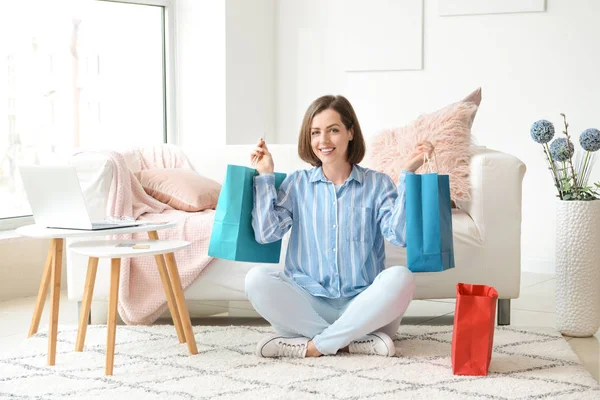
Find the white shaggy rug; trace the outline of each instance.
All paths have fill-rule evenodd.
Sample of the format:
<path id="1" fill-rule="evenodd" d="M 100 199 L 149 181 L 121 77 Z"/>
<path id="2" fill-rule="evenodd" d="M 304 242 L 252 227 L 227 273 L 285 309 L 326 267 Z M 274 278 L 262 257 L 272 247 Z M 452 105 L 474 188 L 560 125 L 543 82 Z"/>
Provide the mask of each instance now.
<path id="1" fill-rule="evenodd" d="M 76 335 L 76 327 L 60 327 L 57 351 L 57 366 L 46 367 L 47 335 L 42 332 L 25 341 L 11 353 L 0 356 L 0 399 L 7 399 L 217 399 L 230 400 L 241 399 L 434 399 L 600 399 L 600 386 L 583 367 L 562 336 L 551 329 L 521 329 L 506 327 L 498 328 L 495 335 L 495 347 L 489 376 L 485 377 L 454 376 L 451 371 L 450 355 L 452 326 L 408 326 L 401 326 L 396 338 L 398 357 L 388 358 L 373 356 L 342 355 L 305 359 L 265 359 L 254 356 L 255 343 L 264 335 L 272 331 L 266 327 L 236 326 L 225 327 L 207 326 L 193 327 L 200 354 L 190 357 L 185 344 L 179 344 L 173 326 L 118 326 L 114 376 L 106 377 L 104 373 L 106 326 L 89 326 L 84 353 L 73 352 Z"/>

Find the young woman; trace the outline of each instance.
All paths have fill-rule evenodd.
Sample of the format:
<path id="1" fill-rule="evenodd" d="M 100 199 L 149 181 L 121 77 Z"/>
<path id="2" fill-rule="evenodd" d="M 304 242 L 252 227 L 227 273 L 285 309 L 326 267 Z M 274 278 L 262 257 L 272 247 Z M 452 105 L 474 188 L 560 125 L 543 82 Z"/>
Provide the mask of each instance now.
<path id="1" fill-rule="evenodd" d="M 300 170 L 288 175 L 277 191 L 274 184 L 274 162 L 265 142 L 261 139 L 250 155 L 259 174 L 254 181 L 254 206 L 252 217 L 256 240 L 262 244 L 277 241 L 292 228 L 285 263 L 285 272 L 263 266 L 254 268 L 246 275 L 245 286 L 246 294 L 253 306 L 273 327 L 277 334 L 266 337 L 258 343 L 256 354 L 262 357 L 312 357 L 335 354 L 339 351 L 387 356 L 396 354 L 393 339 L 415 290 L 413 274 L 404 266 L 385 267 L 384 238 L 397 246 L 405 246 L 405 213 L 404 180 L 406 173 L 412 173 L 423 163 L 423 153 L 431 153 L 434 147 L 428 142 L 420 143 L 404 168 L 397 187 L 388 175 L 358 166 L 365 154 L 365 143 L 358 120 L 349 101 L 341 96 L 323 96 L 314 101 L 306 111 L 300 131 L 298 149 L 301 158 L 315 167 L 310 170 Z"/>

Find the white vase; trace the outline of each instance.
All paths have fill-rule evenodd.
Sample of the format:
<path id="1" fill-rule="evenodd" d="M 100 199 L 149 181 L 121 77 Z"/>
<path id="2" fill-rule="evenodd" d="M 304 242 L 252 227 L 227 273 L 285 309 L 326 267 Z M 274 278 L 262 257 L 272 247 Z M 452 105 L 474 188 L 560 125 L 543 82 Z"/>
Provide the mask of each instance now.
<path id="1" fill-rule="evenodd" d="M 600 201 L 565 201 L 557 200 L 556 218 L 556 306 L 557 329 L 564 335 L 576 337 L 585 337 L 594 335 L 600 327 Z"/>

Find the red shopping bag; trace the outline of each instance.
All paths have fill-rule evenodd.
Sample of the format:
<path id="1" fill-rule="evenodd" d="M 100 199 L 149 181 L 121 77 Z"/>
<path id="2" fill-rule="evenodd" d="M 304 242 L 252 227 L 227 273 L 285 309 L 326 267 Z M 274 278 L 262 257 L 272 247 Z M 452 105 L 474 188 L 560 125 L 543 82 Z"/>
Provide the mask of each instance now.
<path id="1" fill-rule="evenodd" d="M 496 307 L 498 294 L 495 288 L 489 286 L 458 283 L 455 310 L 452 343 L 452 369 L 454 375 L 468 375 L 483 376 L 487 375 L 492 354 Z"/>

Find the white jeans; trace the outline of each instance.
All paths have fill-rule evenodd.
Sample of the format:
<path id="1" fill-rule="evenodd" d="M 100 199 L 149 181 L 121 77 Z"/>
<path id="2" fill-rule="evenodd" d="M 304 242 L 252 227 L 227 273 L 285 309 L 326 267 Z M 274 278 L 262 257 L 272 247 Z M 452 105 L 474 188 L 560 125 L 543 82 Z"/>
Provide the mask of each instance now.
<path id="1" fill-rule="evenodd" d="M 404 314 L 414 296 L 415 284 L 413 275 L 406 267 L 396 266 L 388 268 L 381 272 L 368 288 L 355 297 L 331 299 L 312 295 L 280 271 L 270 267 L 262 266 L 250 269 L 245 280 L 246 295 L 257 312 L 271 324 L 277 333 L 286 336 L 303 336 L 311 339 L 319 352 L 326 355 L 334 354 L 354 340 L 376 331 L 386 332 L 393 340 Z"/>

